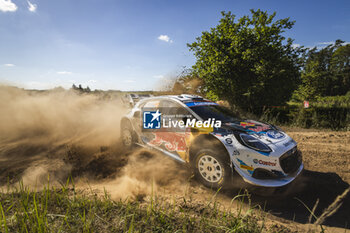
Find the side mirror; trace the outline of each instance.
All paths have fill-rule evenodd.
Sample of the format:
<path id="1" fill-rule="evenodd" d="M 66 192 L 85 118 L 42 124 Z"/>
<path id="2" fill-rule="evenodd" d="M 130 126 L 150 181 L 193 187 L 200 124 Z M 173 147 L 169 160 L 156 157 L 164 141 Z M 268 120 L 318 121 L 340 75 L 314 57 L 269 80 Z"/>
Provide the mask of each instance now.
<path id="1" fill-rule="evenodd" d="M 138 110 L 134 112 L 133 117 L 136 118 L 140 118 L 141 116 L 141 112 Z"/>

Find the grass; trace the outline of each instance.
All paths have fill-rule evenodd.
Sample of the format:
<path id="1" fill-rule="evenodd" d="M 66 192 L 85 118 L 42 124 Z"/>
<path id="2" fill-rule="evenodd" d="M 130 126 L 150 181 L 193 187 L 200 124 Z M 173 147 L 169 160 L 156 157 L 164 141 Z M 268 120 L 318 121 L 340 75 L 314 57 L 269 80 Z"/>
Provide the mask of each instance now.
<path id="1" fill-rule="evenodd" d="M 24 187 L 21 182 L 17 188 L 8 188 L 0 194 L 0 232 L 259 232 L 266 231 L 264 224 L 251 207 L 244 211 L 243 204 L 237 207 L 237 211 L 222 210 L 213 197 L 207 204 L 192 204 L 191 200 L 184 198 L 180 201 L 172 200 L 166 200 L 153 194 L 148 201 L 126 200 L 114 201 L 106 191 L 101 195 L 91 192 L 76 190 L 73 181 L 69 180 L 59 188 L 50 187 L 49 183 L 42 191 L 36 192 Z M 246 198 L 246 195 L 236 196 L 236 199 Z"/>

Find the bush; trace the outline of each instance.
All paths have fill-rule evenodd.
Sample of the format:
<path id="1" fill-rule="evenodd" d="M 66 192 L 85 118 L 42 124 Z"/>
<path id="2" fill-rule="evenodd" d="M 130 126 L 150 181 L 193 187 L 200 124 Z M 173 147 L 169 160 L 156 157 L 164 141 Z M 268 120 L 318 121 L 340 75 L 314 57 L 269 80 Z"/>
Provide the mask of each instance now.
<path id="1" fill-rule="evenodd" d="M 287 106 L 278 106 L 274 107 L 264 107 L 262 111 L 262 115 L 260 116 L 260 120 L 263 121 L 265 121 L 274 124 L 289 124 L 290 117 L 289 116 L 290 108 Z"/>
<path id="2" fill-rule="evenodd" d="M 275 124 L 291 125 L 306 128 L 314 127 L 315 128 L 329 128 L 335 130 L 350 130 L 350 95 L 348 96 L 343 96 L 325 97 L 319 98 L 317 102 L 310 102 L 310 108 L 304 108 L 301 103 L 289 102 L 287 106 L 264 107 L 260 116 L 259 120 Z"/>

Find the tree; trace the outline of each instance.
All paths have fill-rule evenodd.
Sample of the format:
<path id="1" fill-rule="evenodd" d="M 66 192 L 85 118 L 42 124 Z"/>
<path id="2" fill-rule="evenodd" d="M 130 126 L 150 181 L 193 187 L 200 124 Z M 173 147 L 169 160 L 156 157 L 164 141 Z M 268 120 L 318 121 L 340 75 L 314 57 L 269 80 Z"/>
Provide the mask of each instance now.
<path id="1" fill-rule="evenodd" d="M 345 95 L 350 89 L 350 44 L 344 44 L 344 41 L 338 40 L 335 43 L 319 50 L 315 47 L 307 52 L 305 65 L 301 77 L 302 82 L 298 89 L 295 92 L 292 99 L 295 101 L 314 100 L 320 97 L 329 96 Z"/>
<path id="2" fill-rule="evenodd" d="M 329 89 L 329 95 L 335 96 L 336 95 L 345 95 L 349 90 L 350 92 L 350 44 L 345 44 L 341 43 L 343 41 L 338 40 L 335 42 L 335 46 L 338 42 L 342 44 L 334 51 L 330 64 L 331 69 L 333 77 L 332 83 L 334 83 L 334 87 Z"/>
<path id="3" fill-rule="evenodd" d="M 190 50 L 193 51 L 197 61 L 193 67 L 194 74 L 202 79 L 206 88 L 206 93 L 211 96 L 215 96 L 243 109 L 258 113 L 266 105 L 270 106 L 283 104 L 288 100 L 300 81 L 300 76 L 299 72 L 301 63 L 300 53 L 303 51 L 303 47 L 294 47 L 292 39 L 283 37 L 282 34 L 286 29 L 291 29 L 295 23 L 288 18 L 274 21 L 276 13 L 270 15 L 266 12 L 259 10 L 255 11 L 251 10 L 251 17 L 244 16 L 236 21 L 234 14 L 222 12 L 222 17 L 217 26 L 208 31 L 206 31 L 191 44 L 187 44 Z"/>

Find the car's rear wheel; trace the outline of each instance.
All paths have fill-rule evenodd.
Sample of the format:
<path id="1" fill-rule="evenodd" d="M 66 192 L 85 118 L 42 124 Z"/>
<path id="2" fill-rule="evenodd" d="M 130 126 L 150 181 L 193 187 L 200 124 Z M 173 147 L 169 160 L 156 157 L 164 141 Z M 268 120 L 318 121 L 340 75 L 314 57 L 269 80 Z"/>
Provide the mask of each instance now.
<path id="1" fill-rule="evenodd" d="M 130 124 L 129 122 L 128 122 L 123 125 L 122 124 L 121 133 L 121 137 L 123 146 L 127 149 L 132 149 L 132 146 L 133 148 L 135 142 L 134 138 L 134 134 Z"/>
<path id="2" fill-rule="evenodd" d="M 227 185 L 231 180 L 231 173 L 232 175 L 229 159 L 226 153 L 218 151 L 217 152 L 211 149 L 200 149 L 197 153 L 192 161 L 195 174 L 196 178 L 207 187 L 218 188 Z"/>

